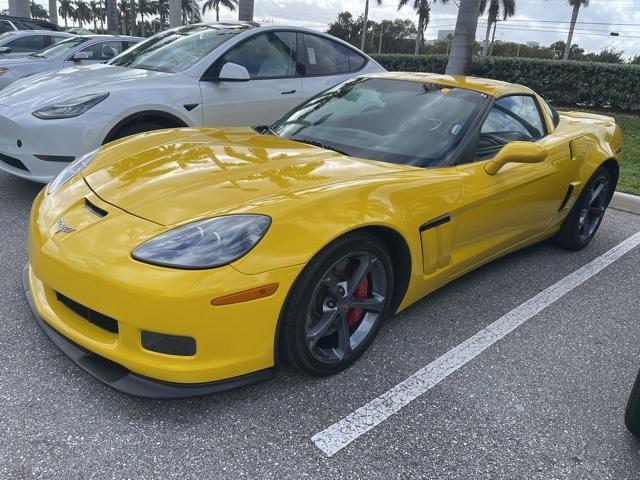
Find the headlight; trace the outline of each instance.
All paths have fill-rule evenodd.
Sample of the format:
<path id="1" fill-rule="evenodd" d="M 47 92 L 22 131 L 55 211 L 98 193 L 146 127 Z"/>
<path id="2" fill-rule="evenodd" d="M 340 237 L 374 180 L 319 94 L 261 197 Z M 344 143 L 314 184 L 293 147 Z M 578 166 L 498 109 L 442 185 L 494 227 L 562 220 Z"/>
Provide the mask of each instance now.
<path id="1" fill-rule="evenodd" d="M 4 75 L 4 74 L 9 72 L 9 69 L 5 67 L 0 67 L 0 75 Z"/>
<path id="2" fill-rule="evenodd" d="M 76 117 L 84 113 L 94 106 L 106 99 L 109 95 L 109 91 L 103 93 L 87 95 L 73 99 L 46 106 L 32 113 L 35 117 L 46 120 L 51 119 L 60 119 Z"/>
<path id="3" fill-rule="evenodd" d="M 265 215 L 247 214 L 239 214 L 219 217 L 195 222 L 174 229 L 158 236 L 146 242 L 135 249 L 132 254 L 135 259 L 143 262 L 172 268 L 191 269 L 203 269 L 219 267 L 230 263 L 240 258 L 249 252 L 263 238 L 271 223 L 271 219 Z"/>
<path id="4" fill-rule="evenodd" d="M 47 194 L 50 194 L 54 192 L 59 188 L 66 183 L 91 162 L 100 150 L 98 148 L 80 157 L 62 170 L 58 176 L 53 179 L 50 183 L 47 190 Z"/>

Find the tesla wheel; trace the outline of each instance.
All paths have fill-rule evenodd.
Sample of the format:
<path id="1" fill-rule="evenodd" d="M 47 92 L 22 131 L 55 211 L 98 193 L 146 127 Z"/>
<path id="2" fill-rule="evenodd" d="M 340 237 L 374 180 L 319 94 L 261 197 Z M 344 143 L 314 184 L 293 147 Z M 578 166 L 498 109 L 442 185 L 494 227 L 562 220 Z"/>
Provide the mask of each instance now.
<path id="1" fill-rule="evenodd" d="M 555 238 L 555 242 L 562 247 L 572 250 L 581 250 L 589 244 L 597 232 L 611 198 L 611 180 L 609 172 L 605 167 L 600 167 L 587 183 L 576 203 L 568 215 Z"/>
<path id="2" fill-rule="evenodd" d="M 373 341 L 390 309 L 393 286 L 393 273 L 391 259 L 384 245 L 372 235 L 358 233 L 346 236 L 337 240 L 320 252 L 305 268 L 292 289 L 283 312 L 280 330 L 280 348 L 284 361 L 300 372 L 316 376 L 324 376 L 334 374 L 346 368 L 358 359 Z"/>
<path id="3" fill-rule="evenodd" d="M 626 406 L 625 417 L 625 423 L 629 431 L 635 435 L 640 435 L 640 371 L 637 376 Z"/>
<path id="4" fill-rule="evenodd" d="M 137 134 L 165 128 L 167 128 L 161 125 L 154 122 L 146 121 L 140 122 L 133 122 L 126 125 L 117 132 L 112 140 L 116 140 Z"/>

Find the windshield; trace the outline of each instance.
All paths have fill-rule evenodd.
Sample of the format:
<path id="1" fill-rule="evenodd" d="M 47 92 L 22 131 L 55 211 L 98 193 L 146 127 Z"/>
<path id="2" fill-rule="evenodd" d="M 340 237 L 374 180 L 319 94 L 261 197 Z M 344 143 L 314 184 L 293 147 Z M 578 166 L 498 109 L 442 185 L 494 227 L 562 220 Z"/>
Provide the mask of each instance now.
<path id="1" fill-rule="evenodd" d="M 272 126 L 273 133 L 287 138 L 328 148 L 353 156 L 375 160 L 424 167 L 440 165 L 461 141 L 486 99 L 484 95 L 473 91 L 427 83 L 376 78 L 352 80 L 324 92 L 296 109 Z"/>
<path id="2" fill-rule="evenodd" d="M 30 55 L 44 58 L 51 58 L 67 54 L 76 47 L 87 41 L 87 38 L 69 38 L 71 39 L 64 40 L 53 45 L 40 50 L 35 52 Z"/>
<path id="3" fill-rule="evenodd" d="M 193 25 L 165 32 L 154 36 L 108 62 L 110 65 L 173 73 L 179 72 L 188 69 L 229 39 L 242 31 L 244 27 L 233 28 L 228 26 L 206 25 Z"/>

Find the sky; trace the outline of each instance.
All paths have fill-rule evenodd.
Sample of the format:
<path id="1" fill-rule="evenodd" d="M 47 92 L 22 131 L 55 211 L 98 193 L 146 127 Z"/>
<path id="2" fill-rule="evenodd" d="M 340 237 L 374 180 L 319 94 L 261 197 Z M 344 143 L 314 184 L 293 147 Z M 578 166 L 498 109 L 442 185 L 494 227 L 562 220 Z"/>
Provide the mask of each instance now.
<path id="1" fill-rule="evenodd" d="M 591 0 L 589 6 L 580 10 L 574 41 L 587 51 L 599 51 L 606 47 L 613 47 L 623 50 L 626 58 L 640 55 L 640 0 Z M 566 0 L 516 0 L 516 15 L 507 21 L 498 24 L 496 39 L 520 42 L 536 41 L 545 46 L 559 40 L 566 40 L 571 14 L 571 8 Z M 349 11 L 356 17 L 364 12 L 364 0 L 255 0 L 255 20 L 273 23 L 305 26 L 324 31 L 340 11 Z M 446 6 L 437 1 L 432 6 L 432 17 L 426 33 L 426 39 L 436 38 L 438 30 L 454 29 L 457 8 L 454 2 L 450 0 Z M 397 1 L 383 0 L 383 6 L 378 6 L 371 0 L 370 18 L 377 21 L 384 19 L 409 18 L 417 22 L 417 17 L 411 8 L 406 7 L 398 12 Z M 486 24 L 486 16 L 480 19 L 477 36 L 478 40 L 484 39 Z M 237 13 L 230 13 L 223 8 L 220 19 L 227 20 L 237 19 Z M 205 20 L 214 20 L 213 13 L 207 13 Z M 7 0 L 0 0 L 0 8 L 6 8 Z M 620 37 L 613 37 L 608 34 L 613 31 L 619 33 Z M 36 0 L 46 5 L 46 0 Z"/>

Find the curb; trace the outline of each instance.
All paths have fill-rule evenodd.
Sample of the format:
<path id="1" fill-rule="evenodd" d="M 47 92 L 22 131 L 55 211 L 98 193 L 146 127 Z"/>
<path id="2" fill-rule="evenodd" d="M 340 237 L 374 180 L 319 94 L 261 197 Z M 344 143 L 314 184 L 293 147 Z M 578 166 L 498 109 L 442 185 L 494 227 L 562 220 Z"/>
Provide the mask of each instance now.
<path id="1" fill-rule="evenodd" d="M 637 214 L 640 214 L 640 196 L 633 195 L 616 191 L 614 194 L 609 206 L 617 210 L 620 210 Z"/>

